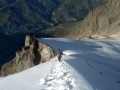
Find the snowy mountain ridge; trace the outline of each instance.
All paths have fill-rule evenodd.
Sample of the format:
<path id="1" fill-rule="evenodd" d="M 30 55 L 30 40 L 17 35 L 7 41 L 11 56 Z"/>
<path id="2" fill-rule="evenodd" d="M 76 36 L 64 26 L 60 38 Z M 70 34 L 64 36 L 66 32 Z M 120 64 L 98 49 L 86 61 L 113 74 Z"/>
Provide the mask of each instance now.
<path id="1" fill-rule="evenodd" d="M 33 67 L 22 72 L 11 75 L 8 76 L 3 78 L 2 76 L 0 79 L 0 90 L 120 90 L 120 56 L 119 58 L 120 52 L 120 40 L 89 40 L 83 41 L 73 40 L 61 38 L 49 38 L 43 39 L 45 38 L 41 39 L 38 39 L 38 40 L 47 44 L 51 46 L 56 52 L 59 47 L 62 50 L 65 55 L 62 56 L 62 62 L 58 62 L 57 57 L 52 58 L 51 60 L 47 62 Z"/>

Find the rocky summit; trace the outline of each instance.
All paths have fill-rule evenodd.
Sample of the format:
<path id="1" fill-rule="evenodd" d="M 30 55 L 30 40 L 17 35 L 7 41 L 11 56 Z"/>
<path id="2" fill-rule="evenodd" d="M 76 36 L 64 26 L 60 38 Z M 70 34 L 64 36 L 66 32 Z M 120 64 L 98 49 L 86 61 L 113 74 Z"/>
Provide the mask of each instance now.
<path id="1" fill-rule="evenodd" d="M 1 76 L 7 76 L 7 75 L 16 73 L 24 70 L 39 64 L 42 63 L 43 63 L 49 60 L 55 56 L 55 54 L 53 50 L 47 45 L 41 42 L 39 42 L 35 39 L 31 38 L 30 36 L 26 36 L 25 42 L 25 46 L 23 47 L 22 48 L 22 49 L 17 51 L 16 54 L 15 58 L 14 58 L 9 62 L 3 65 L 1 71 Z"/>

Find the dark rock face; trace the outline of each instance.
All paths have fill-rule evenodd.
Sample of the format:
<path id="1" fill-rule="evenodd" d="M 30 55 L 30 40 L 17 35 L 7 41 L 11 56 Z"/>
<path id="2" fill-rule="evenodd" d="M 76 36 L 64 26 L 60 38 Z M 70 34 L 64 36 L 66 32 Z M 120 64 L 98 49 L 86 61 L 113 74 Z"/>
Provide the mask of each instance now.
<path id="1" fill-rule="evenodd" d="M 39 42 L 35 39 L 31 38 L 30 36 L 26 36 L 25 42 L 25 46 L 23 47 L 22 48 L 22 49 L 16 52 L 16 57 L 14 59 L 7 63 L 2 66 L 1 72 L 1 76 L 7 76 L 7 75 L 16 73 L 24 70 L 39 64 L 42 63 L 46 62 L 55 56 L 55 54 L 53 50 L 47 45 L 43 43 Z"/>

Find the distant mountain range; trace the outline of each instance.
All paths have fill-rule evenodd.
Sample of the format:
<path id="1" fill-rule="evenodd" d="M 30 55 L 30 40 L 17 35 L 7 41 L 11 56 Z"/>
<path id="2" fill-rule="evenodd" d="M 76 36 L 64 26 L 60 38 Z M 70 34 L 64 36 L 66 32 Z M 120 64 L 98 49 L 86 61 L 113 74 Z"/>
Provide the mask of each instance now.
<path id="1" fill-rule="evenodd" d="M 74 30 L 71 35 L 73 37 L 71 38 L 77 39 L 89 37 L 87 38 L 104 38 L 113 39 L 120 38 L 120 0 L 109 0 L 109 2 L 105 5 L 97 8 L 89 13 L 88 15 L 83 21 L 76 24 L 71 28 Z"/>
<path id="2" fill-rule="evenodd" d="M 86 16 L 84 20 L 76 22 L 67 23 L 63 23 L 56 27 L 52 28 L 50 28 L 43 31 L 46 33 L 51 34 L 56 37 L 64 37 L 76 39 L 83 39 L 88 38 L 92 39 L 96 38 L 100 38 L 115 39 L 120 38 L 120 0 L 108 0 L 110 1 L 106 4 L 96 8 L 89 12 L 87 16 Z"/>
<path id="3" fill-rule="evenodd" d="M 101 5 L 105 4 L 108 0 L 0 0 L 0 32 L 14 33 L 23 32 L 38 32 L 48 27 L 52 27 L 61 23 L 66 22 L 70 22 L 82 20 L 85 18 L 88 13 L 88 12 Z"/>

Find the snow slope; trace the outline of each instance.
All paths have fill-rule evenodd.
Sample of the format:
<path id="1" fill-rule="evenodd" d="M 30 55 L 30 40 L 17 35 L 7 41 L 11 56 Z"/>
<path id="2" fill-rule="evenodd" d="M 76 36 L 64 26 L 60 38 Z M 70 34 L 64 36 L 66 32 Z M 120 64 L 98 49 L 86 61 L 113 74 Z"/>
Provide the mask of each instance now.
<path id="1" fill-rule="evenodd" d="M 48 62 L 38 65 L 22 72 L 12 75 L 10 75 L 6 77 L 1 77 L 0 80 L 0 90 L 120 90 L 120 40 L 113 41 L 111 40 L 95 40 L 83 41 L 73 40 L 62 38 L 49 38 L 45 39 L 37 39 L 40 41 L 49 44 L 57 53 L 57 49 L 61 49 L 65 55 L 62 56 L 62 62 L 58 62 L 56 57 L 52 59 Z"/>
<path id="2" fill-rule="evenodd" d="M 72 90 L 75 86 L 74 78 L 71 74 L 68 68 L 65 64 L 63 60 L 63 62 L 58 62 L 52 67 L 50 75 L 49 73 L 48 76 L 44 79 L 40 79 L 41 83 L 41 85 L 45 85 L 47 87 L 44 89 L 51 90 Z"/>

